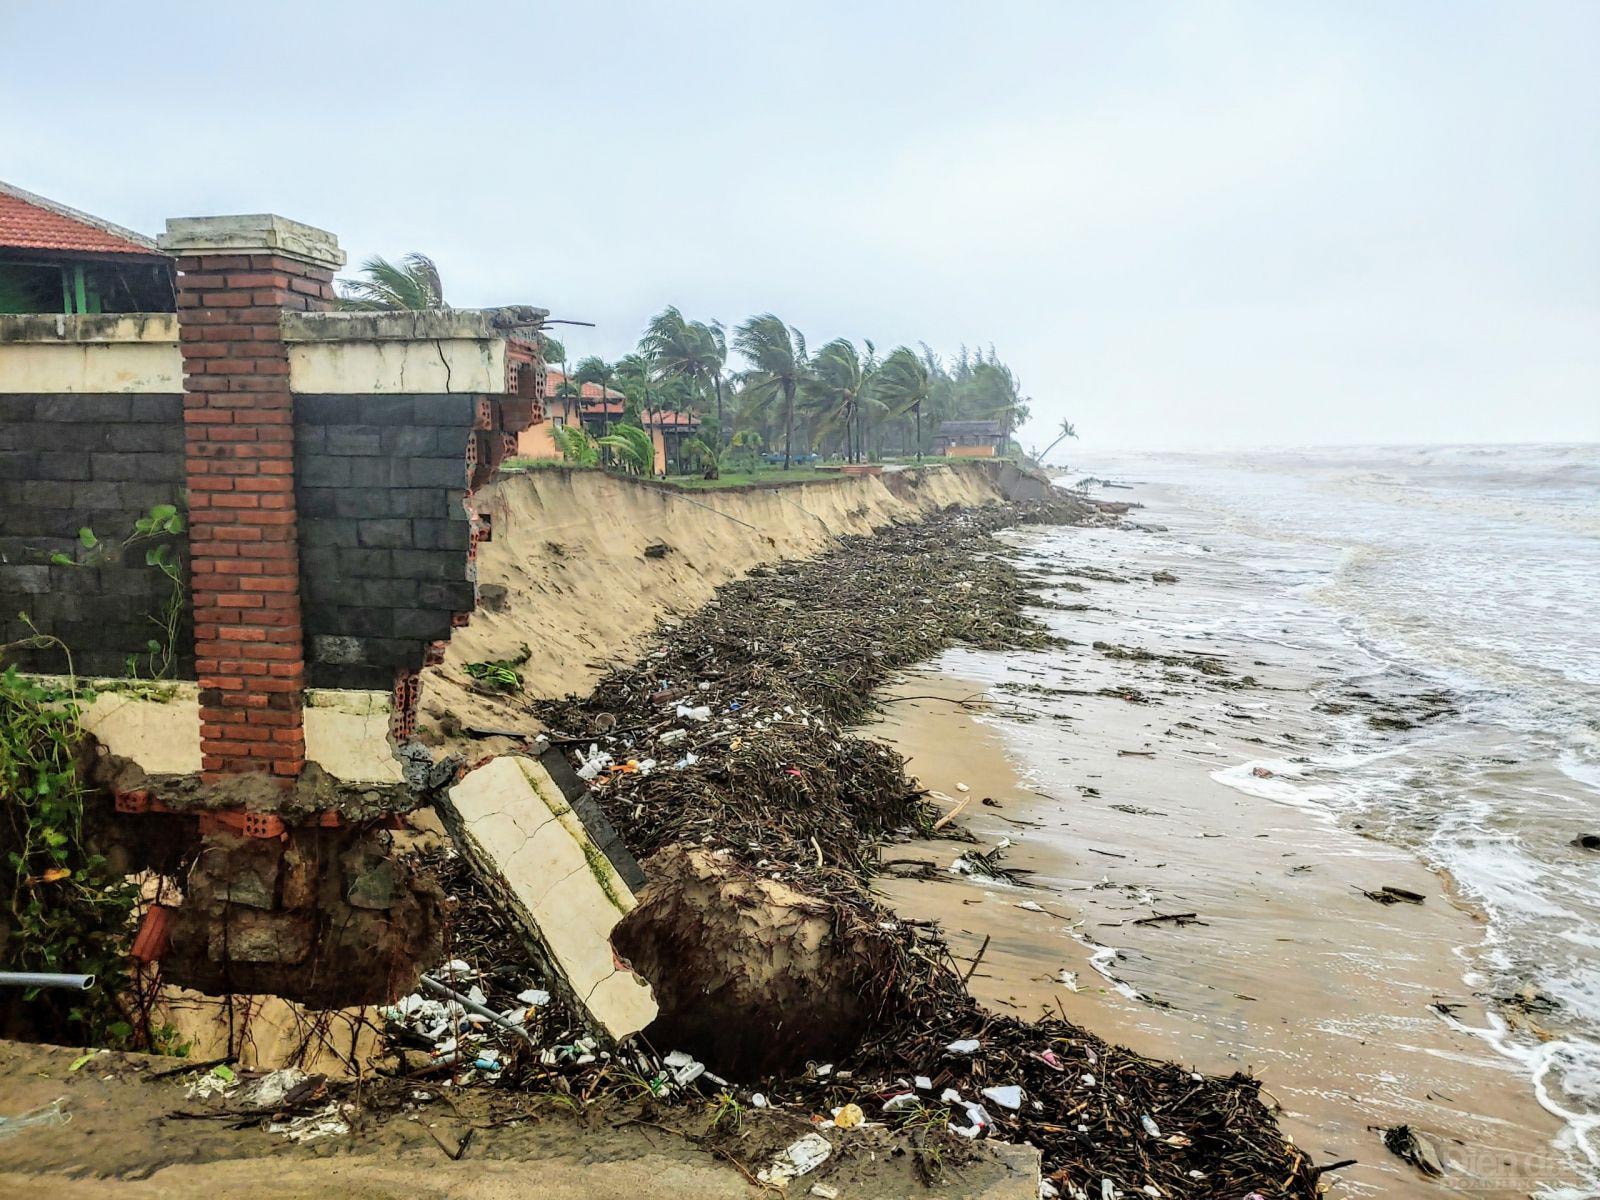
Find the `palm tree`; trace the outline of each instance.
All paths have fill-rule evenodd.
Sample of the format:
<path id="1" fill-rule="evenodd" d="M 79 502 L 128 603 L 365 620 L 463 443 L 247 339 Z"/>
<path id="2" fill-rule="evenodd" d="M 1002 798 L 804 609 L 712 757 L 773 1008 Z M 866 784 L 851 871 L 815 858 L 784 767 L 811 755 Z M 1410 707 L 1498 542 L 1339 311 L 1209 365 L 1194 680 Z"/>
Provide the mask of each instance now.
<path id="1" fill-rule="evenodd" d="M 795 396 L 808 372 L 808 360 L 805 339 L 798 329 L 786 325 L 772 313 L 766 313 L 749 319 L 736 328 L 735 347 L 751 364 L 751 370 L 744 376 L 746 397 L 758 407 L 763 407 L 779 396 L 784 400 L 784 470 L 791 468 Z"/>
<path id="2" fill-rule="evenodd" d="M 641 476 L 649 476 L 655 473 L 655 452 L 654 443 L 648 431 L 638 425 L 628 422 L 620 422 L 613 433 L 599 439 L 599 445 L 614 452 L 618 462 L 626 473 Z"/>
<path id="3" fill-rule="evenodd" d="M 639 353 L 624 355 L 613 366 L 618 389 L 625 397 L 624 419 L 637 419 L 640 412 L 647 414 L 652 410 L 652 367 L 650 361 Z"/>
<path id="4" fill-rule="evenodd" d="M 1041 466 L 1050 452 L 1065 438 L 1077 438 L 1075 428 L 1070 420 L 1062 420 L 1060 427 L 1060 434 L 1036 457 Z"/>
<path id="5" fill-rule="evenodd" d="M 728 350 L 725 328 L 718 320 L 708 324 L 700 322 L 692 323 L 703 343 L 703 362 L 711 375 L 715 397 L 719 443 L 725 445 L 731 435 L 724 431 L 723 404 L 724 390 L 724 375 Z"/>
<path id="6" fill-rule="evenodd" d="M 841 425 L 844 431 L 847 461 L 856 461 L 861 448 L 858 417 L 869 377 L 854 344 L 847 339 L 839 338 L 824 344 L 811 361 L 811 371 L 803 386 L 804 393 L 815 405 L 827 423 Z"/>
<path id="7" fill-rule="evenodd" d="M 928 366 L 908 348 L 901 345 L 888 356 L 878 371 L 875 383 L 876 395 L 894 415 L 915 414 L 916 428 L 916 458 L 920 464 L 922 457 L 921 423 L 922 407 L 932 393 Z"/>
<path id="8" fill-rule="evenodd" d="M 615 370 L 613 366 L 597 356 L 591 355 L 579 361 L 572 377 L 579 385 L 593 383 L 599 386 L 601 399 L 602 429 L 602 437 L 610 433 L 608 398 L 609 385 L 615 374 Z M 579 423 L 583 420 L 581 390 L 578 406 Z"/>
<path id="9" fill-rule="evenodd" d="M 651 320 L 639 344 L 640 351 L 652 362 L 659 378 L 681 378 L 694 388 L 713 391 L 715 395 L 719 439 L 723 426 L 723 374 L 727 351 L 726 339 L 720 324 L 686 320 L 676 306 L 669 306 Z"/>
<path id="10" fill-rule="evenodd" d="M 420 253 L 414 252 L 405 256 L 396 264 L 378 255 L 364 260 L 360 269 L 364 278 L 341 281 L 342 294 L 338 302 L 339 308 L 347 310 L 378 311 L 439 309 L 446 308 L 439 271 L 432 259 Z"/>

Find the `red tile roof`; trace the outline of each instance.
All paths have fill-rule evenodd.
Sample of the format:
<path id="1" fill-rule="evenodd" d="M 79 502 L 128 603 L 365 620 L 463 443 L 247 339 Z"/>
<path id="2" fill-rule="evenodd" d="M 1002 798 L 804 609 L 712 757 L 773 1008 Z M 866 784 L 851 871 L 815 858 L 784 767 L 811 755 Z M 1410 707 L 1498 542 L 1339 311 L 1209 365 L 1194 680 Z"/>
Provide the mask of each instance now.
<path id="1" fill-rule="evenodd" d="M 559 387 L 566 377 L 558 368 L 547 368 L 546 383 L 546 398 L 553 398 L 557 396 Z M 581 397 L 585 400 L 594 399 L 598 404 L 601 394 L 599 383 L 585 382 L 580 384 Z M 625 398 L 622 392 L 609 387 L 605 390 L 607 398 L 621 401 Z"/>
<path id="2" fill-rule="evenodd" d="M 132 254 L 154 257 L 161 253 L 154 242 L 143 236 L 0 181 L 0 248 L 10 248 L 104 254 Z"/>
<path id="3" fill-rule="evenodd" d="M 602 403 L 599 383 L 586 382 L 580 385 L 582 413 L 589 416 L 612 415 L 620 416 L 625 410 L 626 398 L 623 393 L 611 388 L 606 388 L 606 401 Z M 699 413 L 687 414 L 658 409 L 641 414 L 644 424 L 658 426 L 681 425 L 698 427 Z M 565 378 L 560 370 L 551 367 L 547 372 L 546 385 L 546 398 L 556 398 L 559 385 Z"/>

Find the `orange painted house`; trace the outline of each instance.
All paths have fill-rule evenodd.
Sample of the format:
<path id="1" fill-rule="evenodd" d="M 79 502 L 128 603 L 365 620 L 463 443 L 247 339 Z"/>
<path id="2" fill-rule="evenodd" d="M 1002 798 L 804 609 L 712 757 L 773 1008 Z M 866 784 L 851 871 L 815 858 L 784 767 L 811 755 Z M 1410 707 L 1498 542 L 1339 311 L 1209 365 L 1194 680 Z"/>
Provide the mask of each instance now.
<path id="1" fill-rule="evenodd" d="M 546 420 L 523 431 L 519 437 L 516 453 L 518 457 L 539 460 L 558 460 L 561 456 L 553 437 L 553 428 L 575 423 L 581 417 L 584 427 L 595 436 L 600 436 L 606 427 L 623 419 L 626 399 L 621 392 L 592 383 L 579 384 L 580 397 L 558 395 L 566 378 L 558 368 L 546 368 L 544 384 L 544 409 Z M 694 434 L 700 426 L 699 414 L 654 410 L 639 413 L 639 422 L 650 433 L 656 454 L 655 470 L 657 474 L 665 473 L 670 459 L 682 441 Z"/>

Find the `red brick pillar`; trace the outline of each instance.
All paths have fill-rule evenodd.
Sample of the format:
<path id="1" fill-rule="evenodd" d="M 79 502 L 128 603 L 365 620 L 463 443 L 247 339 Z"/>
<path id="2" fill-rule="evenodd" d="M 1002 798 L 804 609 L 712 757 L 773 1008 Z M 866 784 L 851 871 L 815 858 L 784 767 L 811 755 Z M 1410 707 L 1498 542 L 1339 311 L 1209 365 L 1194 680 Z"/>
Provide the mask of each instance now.
<path id="1" fill-rule="evenodd" d="M 170 219 L 160 245 L 177 258 L 179 328 L 184 371 L 190 570 L 201 715 L 202 767 L 207 781 L 229 774 L 267 772 L 290 784 L 305 764 L 302 708 L 305 677 L 295 508 L 293 406 L 287 349 L 280 331 L 281 312 L 327 309 L 332 298 L 333 272 L 346 260 L 332 235 L 276 215 Z"/>

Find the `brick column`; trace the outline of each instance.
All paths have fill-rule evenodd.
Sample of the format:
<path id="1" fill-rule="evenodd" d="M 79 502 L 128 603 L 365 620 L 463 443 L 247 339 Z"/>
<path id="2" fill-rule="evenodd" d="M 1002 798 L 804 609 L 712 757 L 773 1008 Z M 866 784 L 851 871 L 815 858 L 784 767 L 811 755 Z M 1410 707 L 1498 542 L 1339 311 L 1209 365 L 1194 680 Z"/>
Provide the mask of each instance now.
<path id="1" fill-rule="evenodd" d="M 179 330 L 185 374 L 184 404 L 191 582 L 197 674 L 200 686 L 202 767 L 208 782 L 230 774 L 267 772 L 289 785 L 305 765 L 302 707 L 305 681 L 294 482 L 293 406 L 288 355 L 280 327 L 281 312 L 326 309 L 332 299 L 333 271 L 346 260 L 331 234 L 278 217 L 277 215 L 171 219 L 159 244 L 177 257 Z"/>

